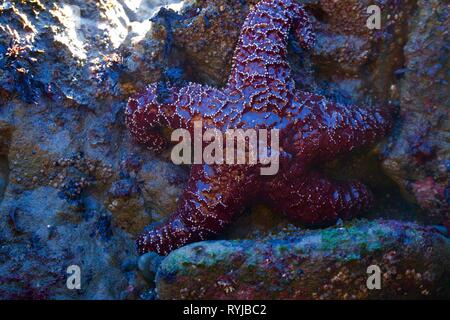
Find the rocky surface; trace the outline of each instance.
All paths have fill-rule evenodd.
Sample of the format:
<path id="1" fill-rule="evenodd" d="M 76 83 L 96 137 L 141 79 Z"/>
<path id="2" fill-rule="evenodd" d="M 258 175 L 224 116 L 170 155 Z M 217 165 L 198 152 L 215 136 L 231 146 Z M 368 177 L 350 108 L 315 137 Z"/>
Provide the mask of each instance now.
<path id="1" fill-rule="evenodd" d="M 450 24 L 450 14 L 448 6 L 440 1 L 417 1 L 417 10 L 412 18 L 408 21 L 410 33 L 404 49 L 404 67 L 398 71 L 397 75 L 400 79 L 398 88 L 401 108 L 401 121 L 395 133 L 395 137 L 387 150 L 383 166 L 391 177 L 399 184 L 409 199 L 418 203 L 427 213 L 429 222 L 441 223 L 449 220 L 450 206 L 450 181 L 449 177 L 450 167 L 450 117 L 449 108 L 450 104 L 448 46 L 450 38 L 448 28 Z"/>
<path id="2" fill-rule="evenodd" d="M 242 22 L 256 0 L 236 0 L 186 1 L 181 12 L 180 1 L 168 1 L 171 6 L 158 10 L 164 1 L 144 0 L 137 5 L 130 1 L 56 1 L 32 0 L 26 1 L 3 1 L 0 12 L 0 297 L 5 298 L 151 298 L 152 276 L 140 271 L 133 242 L 134 236 L 150 223 L 157 223 L 171 212 L 186 180 L 186 170 L 171 164 L 168 155 L 155 156 L 134 144 L 125 129 L 123 109 L 128 96 L 152 82 L 162 80 L 180 83 L 190 80 L 220 87 L 227 79 L 232 55 Z M 448 142 L 448 10 L 442 1 L 376 1 L 382 8 L 382 31 L 368 31 L 365 27 L 366 7 L 373 2 L 362 0 L 304 0 L 313 15 L 319 41 L 312 52 L 303 52 L 293 40 L 290 45 L 290 60 L 298 86 L 330 97 L 344 103 L 383 103 L 393 110 L 400 110 L 396 128 L 388 140 L 373 150 L 365 150 L 355 155 L 354 161 L 338 161 L 328 169 L 338 176 L 362 178 L 377 194 L 377 206 L 366 216 L 415 220 L 430 224 L 441 224 L 448 220 L 449 147 Z M 249 209 L 223 237 L 227 239 L 247 238 L 264 239 L 264 234 L 282 230 L 288 223 L 265 208 L 257 207 Z M 66 268 L 74 263 L 82 268 L 82 291 L 70 291 L 65 287 Z M 410 255 L 400 244 L 387 236 L 384 248 L 392 248 L 399 257 L 398 270 L 413 270 L 405 264 Z M 419 234 L 430 240 L 446 256 L 447 247 L 439 245 L 440 236 L 414 225 L 412 239 Z M 161 275 L 158 282 L 161 298 L 178 297 L 176 284 L 171 288 Z M 374 223 L 353 228 L 374 228 L 403 230 L 405 225 L 390 223 L 378 226 Z M 434 253 L 416 256 L 418 268 L 435 259 Z M 437 294 L 437 282 L 428 282 L 423 287 L 433 295 Z M 233 243 L 229 248 L 246 255 L 240 243 Z M 262 239 L 248 245 L 266 248 Z M 294 231 L 291 239 L 298 239 L 304 231 Z M 194 247 L 189 247 L 173 254 L 178 257 Z M 277 285 L 285 288 L 291 283 L 278 280 Z M 266 294 L 276 296 L 275 289 L 269 286 Z M 209 242 L 208 246 L 222 247 L 222 242 Z M 355 286 L 350 296 L 361 294 Z M 430 269 L 438 278 L 441 270 Z M 225 291 L 221 288 L 214 293 L 217 297 Z M 195 287 L 186 290 L 192 298 Z M 362 240 L 355 239 L 355 248 L 360 246 Z M 423 294 L 412 290 L 411 297 Z M 166 269 L 171 260 L 162 262 Z M 426 270 L 418 269 L 422 276 Z"/>
<path id="3" fill-rule="evenodd" d="M 171 253 L 161 264 L 156 277 L 158 295 L 162 299 L 350 299 L 447 297 L 449 288 L 450 240 L 432 229 L 421 227 L 415 224 L 381 220 L 370 222 L 356 222 L 349 225 L 334 227 L 325 230 L 305 231 L 292 228 L 273 236 L 256 240 L 230 241 L 206 241 L 186 246 Z M 367 268 L 372 265 L 379 266 L 382 273 L 381 290 L 368 290 L 366 283 L 368 277 Z"/>
<path id="4" fill-rule="evenodd" d="M 182 188 L 185 175 L 182 169 L 142 151 L 124 132 L 123 110 L 128 93 L 118 82 L 123 66 L 120 48 L 129 35 L 140 36 L 132 30 L 135 25 L 145 29 L 149 17 L 158 5 L 157 1 L 146 2 L 139 8 L 130 8 L 115 1 L 73 1 L 70 5 L 49 1 L 5 1 L 0 8 L 0 187 L 0 297 L 5 298 L 63 298 L 104 299 L 137 298 L 145 282 L 137 271 L 137 259 L 134 246 L 134 235 L 139 232 L 150 222 L 156 221 L 171 211 Z M 66 268 L 72 264 L 81 266 L 82 289 L 74 292 L 66 288 Z M 127 73 L 128 79 L 142 77 L 138 69 Z"/>

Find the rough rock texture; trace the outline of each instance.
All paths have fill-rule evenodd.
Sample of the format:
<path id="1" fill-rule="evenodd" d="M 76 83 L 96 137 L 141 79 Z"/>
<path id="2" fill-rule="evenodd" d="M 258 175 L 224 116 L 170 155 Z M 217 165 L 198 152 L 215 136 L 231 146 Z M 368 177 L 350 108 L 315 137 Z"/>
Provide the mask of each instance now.
<path id="1" fill-rule="evenodd" d="M 421 227 L 415 224 L 380 220 L 371 222 L 358 222 L 351 225 L 313 231 L 288 230 L 275 236 L 251 241 L 207 241 L 186 246 L 171 253 L 161 264 L 156 277 L 158 294 L 161 299 L 345 299 L 448 297 L 450 281 L 448 266 L 450 262 L 450 240 L 432 229 Z M 383 273 L 381 284 L 382 290 L 367 290 L 367 268 L 372 265 L 378 265 Z"/>
<path id="2" fill-rule="evenodd" d="M 172 211 L 187 178 L 184 169 L 171 164 L 166 154 L 158 157 L 133 144 L 125 129 L 123 112 L 127 98 L 148 84 L 160 80 L 183 84 L 186 79 L 220 87 L 229 75 L 231 58 L 241 25 L 250 8 L 258 1 L 233 0 L 187 1 L 181 14 L 165 9 L 148 21 L 162 1 L 143 0 L 138 7 L 127 5 L 128 1 L 30 1 L 3 1 L 0 7 L 0 298 L 136 298 L 146 289 L 152 287 L 138 270 L 133 240 L 146 224 L 159 221 Z M 309 0 L 304 2 L 315 17 L 315 27 L 318 32 L 318 45 L 311 53 L 303 52 L 293 40 L 290 44 L 290 60 L 298 86 L 345 103 L 383 102 L 400 111 L 397 127 L 387 145 L 356 155 L 356 161 L 339 161 L 329 169 L 338 176 L 360 178 L 369 184 L 377 197 L 377 206 L 368 216 L 438 223 L 448 219 L 448 108 L 448 47 L 448 12 L 443 1 L 421 1 Z M 285 227 L 287 221 L 259 206 L 249 209 L 223 238 L 259 238 L 263 234 Z M 382 8 L 382 30 L 368 32 L 365 27 L 367 4 L 379 4 Z M 82 266 L 82 291 L 73 292 L 65 288 L 66 269 L 71 263 Z M 169 1 L 176 10 L 179 1 Z M 405 255 L 400 245 L 395 252 Z"/>
<path id="3" fill-rule="evenodd" d="M 401 111 L 401 120 L 395 138 L 389 146 L 383 165 L 389 175 L 395 179 L 412 201 L 416 201 L 421 207 L 427 211 L 428 221 L 434 223 L 441 223 L 449 220 L 450 208 L 450 127 L 449 54 L 449 40 L 450 13 L 448 5 L 441 1 L 418 1 L 417 10 L 409 22 L 410 33 L 404 49 L 404 68 L 398 72 L 401 77 L 399 84 Z"/>
<path id="4" fill-rule="evenodd" d="M 137 297 L 145 283 L 140 275 L 133 271 L 137 269 L 133 235 L 141 231 L 149 222 L 159 219 L 173 209 L 185 175 L 182 169 L 142 151 L 140 147 L 133 144 L 124 129 L 123 109 L 128 93 L 119 84 L 118 79 L 123 66 L 119 48 L 134 24 L 145 24 L 157 2 L 145 2 L 133 15 L 131 9 L 115 1 L 73 1 L 71 6 L 49 1 L 5 1 L 0 8 L 0 241 L 0 297 L 5 298 L 58 298 L 111 299 Z M 66 288 L 66 268 L 73 264 L 80 265 L 82 274 L 82 291 L 71 291 Z M 136 70 L 127 72 L 128 78 L 143 76 Z"/>

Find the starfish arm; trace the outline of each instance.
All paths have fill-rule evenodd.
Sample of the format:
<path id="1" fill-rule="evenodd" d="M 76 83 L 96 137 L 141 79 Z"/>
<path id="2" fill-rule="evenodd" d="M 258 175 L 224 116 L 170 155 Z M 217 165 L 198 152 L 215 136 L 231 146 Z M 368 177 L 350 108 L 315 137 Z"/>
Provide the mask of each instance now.
<path id="1" fill-rule="evenodd" d="M 351 151 L 356 148 L 363 146 L 372 144 L 386 135 L 391 126 L 391 118 L 387 111 L 381 108 L 362 108 L 354 106 L 346 106 L 332 102 L 322 96 L 305 92 L 297 92 L 295 99 L 299 109 L 295 129 L 298 133 L 294 139 L 291 149 L 294 149 L 296 154 L 306 159 L 313 160 L 333 160 L 336 155 Z"/>
<path id="2" fill-rule="evenodd" d="M 134 118 L 135 119 L 127 119 L 127 126 L 131 134 L 136 142 L 143 145 L 148 149 L 157 153 L 161 152 L 167 147 L 168 143 L 161 133 L 157 128 L 153 128 L 149 126 L 143 121 L 138 121 Z"/>
<path id="3" fill-rule="evenodd" d="M 302 5 L 296 3 L 294 10 L 294 15 L 293 28 L 294 34 L 297 40 L 302 47 L 307 50 L 311 50 L 313 48 L 316 41 L 315 33 L 314 33 L 310 17 L 305 11 Z"/>
<path id="4" fill-rule="evenodd" d="M 226 97 L 221 91 L 210 87 L 197 84 L 193 84 L 180 88 L 170 87 L 172 88 L 158 89 L 157 84 L 153 84 L 147 87 L 146 91 L 129 99 L 125 113 L 126 124 L 136 141 L 147 146 L 147 148 L 156 152 L 160 152 L 166 147 L 168 143 L 162 135 L 161 128 L 166 127 L 173 129 L 183 128 L 193 131 L 193 120 L 203 120 L 205 125 L 215 127 L 215 119 L 220 117 L 220 113 L 226 102 Z"/>
<path id="5" fill-rule="evenodd" d="M 230 224 L 234 216 L 242 210 L 246 198 L 250 192 L 250 186 L 255 189 L 253 181 L 248 174 L 248 168 L 241 166 L 225 166 L 193 165 L 190 178 L 183 195 L 178 203 L 176 212 L 172 215 L 166 223 L 140 236 L 137 240 L 138 253 L 143 254 L 150 251 L 165 255 L 179 247 L 189 243 L 206 239 L 223 231 L 226 226 Z"/>
<path id="6" fill-rule="evenodd" d="M 135 139 L 156 151 L 162 149 L 167 142 L 162 136 L 161 127 L 172 129 L 183 128 L 195 133 L 196 121 L 202 121 L 203 129 L 217 129 L 222 132 L 229 128 L 278 128 L 280 132 L 280 172 L 274 177 L 261 177 L 256 165 L 193 165 L 189 181 L 175 211 L 165 223 L 140 236 L 137 241 L 139 254 L 151 251 L 164 255 L 185 244 L 209 238 L 222 231 L 241 210 L 248 201 L 262 195 L 275 207 L 288 216 L 305 224 L 312 225 L 331 223 L 339 218 L 349 218 L 372 203 L 372 196 L 365 186 L 358 182 L 338 182 L 327 179 L 316 172 L 308 172 L 311 162 L 319 162 L 333 159 L 336 155 L 373 142 L 382 137 L 390 127 L 390 117 L 381 109 L 365 109 L 333 103 L 318 95 L 296 91 L 287 60 L 287 43 L 289 31 L 292 27 L 301 45 L 306 48 L 313 46 L 314 38 L 310 22 L 302 6 L 295 0 L 261 0 L 249 14 L 244 24 L 233 60 L 233 66 L 227 86 L 220 90 L 197 84 L 190 84 L 181 88 L 153 85 L 149 86 L 146 92 L 130 99 L 126 111 L 126 123 Z"/>
<path id="7" fill-rule="evenodd" d="M 293 179 L 291 174 L 284 174 L 272 182 L 269 189 L 268 196 L 270 205 L 291 219 L 308 226 L 318 225 L 319 226 L 335 223 L 339 218 L 346 219 L 351 218 L 361 211 L 370 207 L 373 201 L 371 193 L 362 183 L 355 181 L 346 182 L 334 181 L 323 176 L 317 172 L 312 172 Z"/>
<path id="8" fill-rule="evenodd" d="M 232 68 L 227 87 L 237 90 L 247 97 L 250 91 L 264 99 L 281 100 L 285 99 L 284 94 L 294 91 L 294 83 L 290 75 L 290 69 L 287 59 L 287 44 L 289 32 L 292 28 L 299 42 L 303 47 L 308 49 L 313 46 L 315 38 L 309 18 L 302 5 L 294 0 L 263 0 L 258 3 L 245 20 L 233 58 Z M 276 86 L 277 90 L 266 91 L 267 87 L 272 89 Z M 280 92 L 272 97 L 271 97 L 274 92 Z"/>
<path id="9" fill-rule="evenodd" d="M 156 83 L 148 86 L 145 91 L 134 96 L 129 99 L 127 105 L 125 112 L 125 121 L 126 125 L 134 139 L 139 143 L 144 145 L 149 149 L 156 152 L 161 152 L 168 144 L 162 133 L 161 128 L 164 126 L 171 126 L 178 122 L 173 114 L 173 102 L 179 98 L 173 93 L 166 93 L 166 97 L 162 98 L 157 85 Z M 164 98 L 168 103 L 163 102 Z"/>
<path id="10" fill-rule="evenodd" d="M 179 98 L 175 102 L 172 114 L 175 115 L 183 127 L 192 130 L 193 126 L 193 121 L 202 121 L 205 128 L 217 128 L 221 126 L 220 123 L 225 122 L 227 116 L 224 109 L 228 102 L 228 99 L 225 93 L 219 90 L 206 85 L 202 85 L 194 83 L 190 83 L 189 85 L 181 88 L 177 94 Z"/>

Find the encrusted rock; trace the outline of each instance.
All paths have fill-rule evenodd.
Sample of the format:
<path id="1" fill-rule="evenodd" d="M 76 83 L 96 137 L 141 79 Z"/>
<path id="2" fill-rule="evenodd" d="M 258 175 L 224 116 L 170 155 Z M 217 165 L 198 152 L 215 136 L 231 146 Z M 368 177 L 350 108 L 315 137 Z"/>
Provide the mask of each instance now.
<path id="1" fill-rule="evenodd" d="M 404 68 L 399 70 L 398 75 L 401 79 L 399 85 L 401 112 L 401 120 L 389 146 L 383 164 L 388 173 L 402 188 L 405 194 L 424 209 L 430 223 L 442 223 L 449 220 L 450 206 L 450 187 L 449 183 L 450 161 L 450 151 L 449 136 L 450 118 L 449 109 L 450 101 L 448 72 L 449 68 L 448 51 L 450 16 L 449 6 L 440 1 L 417 1 L 417 11 L 409 19 L 409 37 L 404 49 Z"/>
<path id="2" fill-rule="evenodd" d="M 386 220 L 378 220 L 372 222 L 362 221 L 323 230 L 307 231 L 291 228 L 274 236 L 255 240 L 239 241 L 208 241 L 188 245 L 173 252 L 163 260 L 158 270 L 156 281 L 157 292 L 160 299 L 361 299 L 384 298 L 392 299 L 405 298 L 450 297 L 450 287 L 448 266 L 450 262 L 450 241 L 436 230 L 411 223 L 404 223 Z M 369 290 L 367 286 L 368 275 L 367 270 L 370 265 L 377 265 L 381 270 L 381 290 Z"/>

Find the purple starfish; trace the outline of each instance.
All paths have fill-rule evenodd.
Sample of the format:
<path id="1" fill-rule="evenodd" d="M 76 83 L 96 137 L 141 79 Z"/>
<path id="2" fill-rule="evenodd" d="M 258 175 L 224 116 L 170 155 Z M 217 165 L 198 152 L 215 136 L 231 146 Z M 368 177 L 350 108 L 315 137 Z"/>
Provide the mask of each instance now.
<path id="1" fill-rule="evenodd" d="M 385 135 L 390 126 L 389 114 L 380 108 L 368 110 L 354 106 L 345 106 L 332 102 L 321 96 L 296 90 L 287 59 L 287 43 L 289 31 L 293 30 L 298 41 L 305 48 L 310 48 L 314 42 L 314 36 L 309 19 L 302 6 L 294 0 L 262 0 L 249 14 L 243 26 L 233 61 L 232 71 L 226 88 L 218 89 L 193 83 L 181 88 L 168 88 L 163 98 L 158 93 L 157 84 L 150 85 L 146 91 L 129 100 L 126 112 L 126 123 L 135 139 L 157 153 L 169 145 L 161 133 L 161 128 L 166 127 L 173 129 L 184 128 L 193 131 L 193 121 L 201 120 L 205 129 L 214 127 L 224 133 L 229 128 L 279 129 L 281 154 L 279 174 L 272 176 L 260 175 L 259 166 L 249 165 L 192 165 L 190 179 L 174 213 L 165 223 L 142 235 L 137 240 L 139 254 L 151 251 L 164 255 L 185 244 L 210 238 L 222 232 L 242 209 L 253 201 L 265 202 L 289 218 L 305 225 L 324 225 L 334 223 L 340 218 L 348 219 L 372 204 L 372 195 L 361 182 L 337 182 L 322 175 L 314 166 L 358 147 L 373 143 Z"/>

